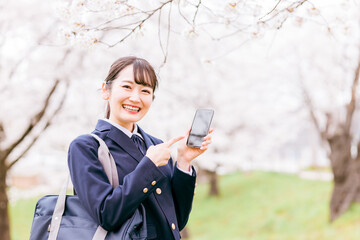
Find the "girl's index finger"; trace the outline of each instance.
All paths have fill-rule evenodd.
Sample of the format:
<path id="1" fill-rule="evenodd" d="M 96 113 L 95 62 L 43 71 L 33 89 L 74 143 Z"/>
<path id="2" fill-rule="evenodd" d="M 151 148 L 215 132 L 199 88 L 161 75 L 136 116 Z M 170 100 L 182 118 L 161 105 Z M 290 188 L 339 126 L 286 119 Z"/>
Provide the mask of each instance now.
<path id="1" fill-rule="evenodd" d="M 183 139 L 185 136 L 177 136 L 179 137 L 175 137 L 168 141 L 163 143 L 165 146 L 170 147 L 175 143 Z"/>

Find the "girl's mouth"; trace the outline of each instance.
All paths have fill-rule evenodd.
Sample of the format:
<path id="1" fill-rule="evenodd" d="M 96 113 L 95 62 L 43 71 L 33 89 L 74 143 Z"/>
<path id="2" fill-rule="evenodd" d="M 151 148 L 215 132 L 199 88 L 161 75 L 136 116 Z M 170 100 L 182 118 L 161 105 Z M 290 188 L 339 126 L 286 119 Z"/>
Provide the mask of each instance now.
<path id="1" fill-rule="evenodd" d="M 134 112 L 139 112 L 140 110 L 140 108 L 136 106 L 127 105 L 123 105 L 123 108 L 126 110 Z"/>

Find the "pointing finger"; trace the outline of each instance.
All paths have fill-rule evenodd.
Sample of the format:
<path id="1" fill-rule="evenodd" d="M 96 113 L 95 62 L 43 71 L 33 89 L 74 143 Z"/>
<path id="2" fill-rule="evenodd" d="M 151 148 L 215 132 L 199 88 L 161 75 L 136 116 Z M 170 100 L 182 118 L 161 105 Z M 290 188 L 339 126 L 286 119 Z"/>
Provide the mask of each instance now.
<path id="1" fill-rule="evenodd" d="M 165 146 L 170 147 L 175 143 L 183 139 L 185 137 L 183 136 L 180 136 L 173 138 L 170 140 L 164 143 Z"/>

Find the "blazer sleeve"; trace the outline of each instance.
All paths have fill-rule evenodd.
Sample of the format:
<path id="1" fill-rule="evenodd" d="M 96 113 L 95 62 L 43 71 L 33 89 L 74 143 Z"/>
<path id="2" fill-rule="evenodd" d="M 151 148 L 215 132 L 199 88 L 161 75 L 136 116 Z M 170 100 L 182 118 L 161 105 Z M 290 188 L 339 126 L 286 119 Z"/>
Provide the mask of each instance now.
<path id="1" fill-rule="evenodd" d="M 167 179 L 164 175 L 153 163 L 150 159 L 145 156 L 136 167 L 135 170 L 124 176 L 122 184 L 114 189 L 108 179 L 98 158 L 97 153 L 99 145 L 97 141 L 90 135 L 82 135 L 74 140 L 70 145 L 68 155 L 68 163 L 74 188 L 80 200 L 88 212 L 93 216 L 94 220 L 106 230 L 110 231 L 119 228 L 125 220 L 133 214 L 143 200 L 157 189 L 150 183 L 155 180 L 160 183 Z"/>
<path id="2" fill-rule="evenodd" d="M 191 211 L 194 194 L 196 179 L 196 172 L 193 167 L 193 172 L 192 176 L 179 170 L 177 166 L 175 165 L 173 173 L 172 182 L 172 191 L 175 207 L 179 229 L 182 230 L 185 226 L 188 220 Z"/>

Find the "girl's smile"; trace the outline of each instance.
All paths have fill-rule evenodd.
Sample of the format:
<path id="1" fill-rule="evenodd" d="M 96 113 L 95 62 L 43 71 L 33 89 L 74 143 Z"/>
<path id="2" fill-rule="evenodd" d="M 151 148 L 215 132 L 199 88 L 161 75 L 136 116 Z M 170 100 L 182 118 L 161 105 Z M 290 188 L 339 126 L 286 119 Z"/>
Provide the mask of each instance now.
<path id="1" fill-rule="evenodd" d="M 140 111 L 140 107 L 135 106 L 131 105 L 124 104 L 123 107 L 123 108 L 131 113 L 136 113 Z"/>

